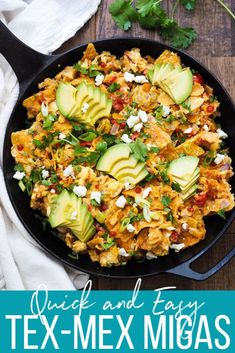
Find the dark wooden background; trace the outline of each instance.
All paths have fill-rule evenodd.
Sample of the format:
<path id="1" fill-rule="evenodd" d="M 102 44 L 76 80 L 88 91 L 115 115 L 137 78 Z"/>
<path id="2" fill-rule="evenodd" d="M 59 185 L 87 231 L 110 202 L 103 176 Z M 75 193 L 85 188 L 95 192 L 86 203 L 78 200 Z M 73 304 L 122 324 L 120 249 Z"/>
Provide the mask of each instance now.
<path id="1" fill-rule="evenodd" d="M 223 83 L 235 100 L 235 22 L 222 8 L 215 0 L 198 0 L 196 11 L 190 13 L 180 9 L 177 14 L 177 20 L 183 25 L 194 27 L 198 33 L 198 38 L 194 43 L 187 51 L 208 67 Z M 65 43 L 58 51 L 62 52 L 75 46 L 97 39 L 119 36 L 136 36 L 160 40 L 156 32 L 152 31 L 143 30 L 136 23 L 129 32 L 124 32 L 116 27 L 108 11 L 111 0 L 102 0 L 99 8 L 95 16 L 71 39 Z M 179 289 L 189 290 L 198 289 L 235 289 L 235 261 L 234 259 L 214 276 L 206 281 L 198 282 L 173 275 L 167 274 L 162 274 L 142 280 L 142 289 L 152 289 L 171 285 L 175 285 Z M 235 221 L 220 242 L 196 262 L 194 266 L 197 271 L 201 272 L 205 271 L 216 263 L 220 259 L 234 246 L 235 232 Z M 100 279 L 92 277 L 94 289 L 133 289 L 136 280 L 120 280 Z M 173 0 L 164 1 L 166 8 L 170 11 L 172 6 Z M 235 10 L 235 0 L 224 1 Z"/>

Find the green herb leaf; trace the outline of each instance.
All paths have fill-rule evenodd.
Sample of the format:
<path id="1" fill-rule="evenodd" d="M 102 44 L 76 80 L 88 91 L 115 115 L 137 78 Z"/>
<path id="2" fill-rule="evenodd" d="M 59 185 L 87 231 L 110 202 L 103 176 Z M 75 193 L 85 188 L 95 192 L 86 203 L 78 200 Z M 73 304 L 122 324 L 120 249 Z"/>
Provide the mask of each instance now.
<path id="1" fill-rule="evenodd" d="M 181 4 L 186 8 L 184 9 L 190 10 L 194 10 L 196 5 L 196 0 L 180 0 Z"/>
<path id="2" fill-rule="evenodd" d="M 92 152 L 88 155 L 87 159 L 88 163 L 92 164 L 96 164 L 99 158 L 100 158 L 100 154 L 97 152 Z"/>
<path id="3" fill-rule="evenodd" d="M 224 209 L 220 209 L 217 213 L 221 218 L 226 219 L 226 217 Z"/>
<path id="4" fill-rule="evenodd" d="M 50 114 L 44 118 L 43 127 L 43 129 L 48 130 L 50 130 L 54 122 L 57 118 L 55 115 Z"/>
<path id="5" fill-rule="evenodd" d="M 73 68 L 80 72 L 82 74 L 88 74 L 88 68 L 87 68 L 83 66 L 82 65 L 80 61 L 72 66 L 74 67 Z"/>
<path id="6" fill-rule="evenodd" d="M 159 153 L 160 149 L 159 147 L 155 146 L 151 146 L 150 148 L 150 152 L 155 153 Z"/>
<path id="7" fill-rule="evenodd" d="M 107 142 L 105 141 L 101 141 L 97 143 L 96 148 L 96 149 L 99 153 L 104 154 L 106 152 L 107 148 Z"/>
<path id="8" fill-rule="evenodd" d="M 24 168 L 23 168 L 22 164 L 19 163 L 14 166 L 14 171 L 24 172 Z"/>
<path id="9" fill-rule="evenodd" d="M 88 132 L 82 134 L 78 137 L 79 139 L 80 140 L 89 142 L 90 141 L 94 140 L 97 136 L 98 135 L 94 132 L 90 132 L 92 131 Z"/>
<path id="10" fill-rule="evenodd" d="M 181 188 L 179 183 L 175 182 L 173 182 L 171 186 L 173 190 L 178 191 L 176 192 L 181 192 Z"/>
<path id="11" fill-rule="evenodd" d="M 134 155 L 135 158 L 140 161 L 145 162 L 147 158 L 148 154 L 147 148 L 145 144 L 138 139 L 137 140 L 137 141 L 130 143 L 129 146 L 131 150 Z"/>
<path id="12" fill-rule="evenodd" d="M 131 23 L 135 21 L 137 18 L 137 14 L 135 10 L 131 5 L 132 4 L 132 0 L 116 0 L 112 2 L 112 3 L 109 7 L 109 11 L 112 16 L 113 19 L 119 28 L 123 29 L 124 31 L 128 30 L 131 26 Z"/>
<path id="13" fill-rule="evenodd" d="M 44 144 L 39 140 L 37 139 L 33 139 L 33 143 L 36 147 L 41 149 L 44 148 Z"/>
<path id="14" fill-rule="evenodd" d="M 103 73 L 99 71 L 97 67 L 98 66 L 96 66 L 92 64 L 89 68 L 88 73 L 89 77 L 90 77 L 92 78 L 102 74 Z"/>
<path id="15" fill-rule="evenodd" d="M 120 88 L 120 84 L 119 84 L 115 82 L 113 82 L 108 88 L 107 90 L 112 93 L 113 92 L 114 92 Z"/>
<path id="16" fill-rule="evenodd" d="M 164 207 L 168 207 L 169 203 L 170 205 L 171 199 L 168 195 L 164 195 L 161 199 L 161 203 L 162 203 Z"/>
<path id="17" fill-rule="evenodd" d="M 193 28 L 185 27 L 179 27 L 175 21 L 171 26 L 167 27 L 163 27 L 160 31 L 160 35 L 161 35 L 163 39 L 169 41 L 171 45 L 177 48 L 185 49 L 188 48 L 197 37 L 197 34 Z"/>

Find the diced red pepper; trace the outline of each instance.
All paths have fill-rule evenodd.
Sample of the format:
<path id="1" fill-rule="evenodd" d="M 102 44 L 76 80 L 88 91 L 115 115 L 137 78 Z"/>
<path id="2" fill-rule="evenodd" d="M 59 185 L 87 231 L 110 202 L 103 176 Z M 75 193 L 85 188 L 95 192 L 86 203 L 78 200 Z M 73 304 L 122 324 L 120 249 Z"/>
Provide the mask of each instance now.
<path id="1" fill-rule="evenodd" d="M 193 81 L 197 83 L 202 84 L 204 83 L 204 80 L 201 74 L 195 74 L 197 75 L 193 75 Z"/>
<path id="2" fill-rule="evenodd" d="M 207 106 L 207 111 L 208 113 L 212 113 L 214 110 L 214 106 L 210 105 Z"/>
<path id="3" fill-rule="evenodd" d="M 100 207 L 100 210 L 103 211 L 107 210 L 108 209 L 108 205 L 103 203 L 102 203 Z"/>
<path id="4" fill-rule="evenodd" d="M 126 124 L 126 122 L 121 122 L 120 125 L 121 128 L 125 128 Z"/>
<path id="5" fill-rule="evenodd" d="M 24 148 L 25 147 L 21 144 L 20 143 L 17 147 L 18 151 L 22 151 Z"/>
<path id="6" fill-rule="evenodd" d="M 179 233 L 177 231 L 173 230 L 170 236 L 171 243 L 172 242 L 174 243 L 178 241 Z"/>
<path id="7" fill-rule="evenodd" d="M 85 147 L 90 147 L 92 143 L 91 141 L 81 141 L 80 144 L 80 146 Z"/>
<path id="8" fill-rule="evenodd" d="M 194 197 L 194 204 L 200 207 L 203 207 L 205 204 L 207 200 L 207 194 L 205 193 L 199 193 L 201 194 L 196 194 Z"/>
<path id="9" fill-rule="evenodd" d="M 117 233 L 115 232 L 117 231 L 110 231 L 109 234 L 110 237 L 115 237 Z"/>
<path id="10" fill-rule="evenodd" d="M 101 61 L 100 65 L 102 68 L 106 67 L 106 63 L 102 62 Z"/>

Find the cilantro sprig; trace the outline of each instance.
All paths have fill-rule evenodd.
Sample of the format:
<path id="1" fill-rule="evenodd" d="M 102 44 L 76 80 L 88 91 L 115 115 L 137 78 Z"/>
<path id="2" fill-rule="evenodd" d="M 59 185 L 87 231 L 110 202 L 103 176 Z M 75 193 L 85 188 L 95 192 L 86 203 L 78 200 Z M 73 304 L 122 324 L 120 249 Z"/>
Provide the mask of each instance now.
<path id="1" fill-rule="evenodd" d="M 118 27 L 126 31 L 131 28 L 132 23 L 137 22 L 144 28 L 149 29 L 157 29 L 162 38 L 170 42 L 175 47 L 184 49 L 189 47 L 196 38 L 197 34 L 193 28 L 187 27 L 181 27 L 173 17 L 180 3 L 186 10 L 191 11 L 195 9 L 198 0 L 176 0 L 173 7 L 171 16 L 170 17 L 160 4 L 164 1 L 162 0 L 137 0 L 134 5 L 132 0 L 114 0 L 109 7 L 109 11 Z M 231 15 L 233 19 L 235 19 L 235 15 L 227 5 L 221 0 L 215 0 Z"/>

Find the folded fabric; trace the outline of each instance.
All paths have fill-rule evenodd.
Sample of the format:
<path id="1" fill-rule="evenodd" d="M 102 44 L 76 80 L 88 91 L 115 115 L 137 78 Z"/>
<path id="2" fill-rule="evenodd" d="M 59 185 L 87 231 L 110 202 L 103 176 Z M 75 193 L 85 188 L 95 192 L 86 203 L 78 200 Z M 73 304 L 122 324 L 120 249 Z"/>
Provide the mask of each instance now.
<path id="1" fill-rule="evenodd" d="M 9 118 L 18 96 L 19 86 L 14 71 L 0 54 L 0 149 L 1 153 L 0 160 L 1 165 L 0 174 L 0 289 L 35 289 L 42 283 L 46 285 L 48 289 L 66 289 L 70 290 L 83 287 L 88 279 L 87 275 L 67 267 L 45 253 L 31 238 L 18 219 L 9 199 L 5 186 L 2 169 L 2 160 L 4 135 Z M 63 42 L 73 36 L 91 17 L 97 10 L 100 0 L 73 1 L 69 0 L 29 0 L 25 1 L 19 0 L 0 0 L 0 18 L 18 38 L 35 49 L 44 53 L 50 53 L 60 46 Z"/>

